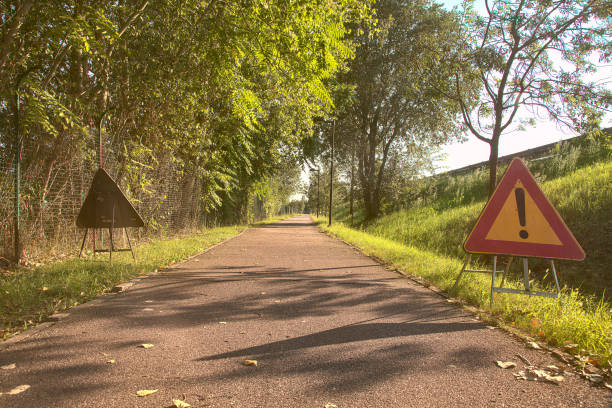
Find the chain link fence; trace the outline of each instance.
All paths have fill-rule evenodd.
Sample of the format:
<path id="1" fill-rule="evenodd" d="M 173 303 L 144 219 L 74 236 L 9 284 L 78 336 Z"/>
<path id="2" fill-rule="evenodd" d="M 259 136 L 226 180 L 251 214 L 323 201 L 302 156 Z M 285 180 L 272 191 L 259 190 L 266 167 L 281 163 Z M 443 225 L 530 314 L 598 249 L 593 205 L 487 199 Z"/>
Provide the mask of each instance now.
<path id="1" fill-rule="evenodd" d="M 63 148 L 61 155 L 45 150 L 44 146 L 27 145 L 22 148 L 21 159 L 19 236 L 20 258 L 25 265 L 42 260 L 73 256 L 78 253 L 84 231 L 76 227 L 75 220 L 86 197 L 95 172 L 98 167 L 95 156 L 96 146 L 92 145 L 71 150 Z M 103 161 L 103 166 L 120 187 L 145 221 L 146 226 L 130 232 L 136 242 L 153 238 L 190 232 L 204 226 L 215 226 L 218 222 L 219 210 L 206 211 L 202 203 L 203 183 L 196 175 L 185 171 L 179 171 L 173 161 L 157 159 L 141 163 L 131 161 L 129 167 L 122 166 L 111 156 Z M 0 146 L 0 255 L 2 263 L 15 259 L 15 180 L 16 164 L 13 146 Z M 252 199 L 251 211 L 255 219 L 262 218 L 262 204 Z"/>

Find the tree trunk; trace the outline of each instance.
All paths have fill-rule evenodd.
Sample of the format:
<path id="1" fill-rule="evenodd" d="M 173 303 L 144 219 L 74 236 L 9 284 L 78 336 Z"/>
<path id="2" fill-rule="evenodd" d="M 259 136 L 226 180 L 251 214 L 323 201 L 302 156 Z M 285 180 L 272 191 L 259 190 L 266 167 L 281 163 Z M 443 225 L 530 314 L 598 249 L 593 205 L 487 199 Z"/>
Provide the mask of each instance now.
<path id="1" fill-rule="evenodd" d="M 495 190 L 497 183 L 497 172 L 498 152 L 499 136 L 494 135 L 490 143 L 489 169 L 489 178 L 488 197 L 490 198 Z"/>

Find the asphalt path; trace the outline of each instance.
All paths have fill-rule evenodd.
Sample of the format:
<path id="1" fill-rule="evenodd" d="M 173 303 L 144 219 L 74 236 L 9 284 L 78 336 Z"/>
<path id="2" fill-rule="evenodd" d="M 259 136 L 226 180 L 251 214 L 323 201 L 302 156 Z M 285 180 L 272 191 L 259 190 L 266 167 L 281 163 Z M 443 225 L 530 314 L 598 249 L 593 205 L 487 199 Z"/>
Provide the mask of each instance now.
<path id="1" fill-rule="evenodd" d="M 0 366 L 15 363 L 15 369 L 0 370 L 0 407 L 169 407 L 175 397 L 197 407 L 399 407 L 499 406 L 612 407 L 612 392 L 591 385 L 577 375 L 567 375 L 560 385 L 515 379 L 513 374 L 526 366 L 515 355 L 519 354 L 538 366 L 560 363 L 545 352 L 533 350 L 501 329 L 491 329 L 464 310 L 435 293 L 388 270 L 347 245 L 320 232 L 305 216 L 253 229 L 179 265 L 139 281 L 123 293 L 105 296 L 70 310 L 67 317 L 50 326 L 18 336 L 14 341 L 0 345 Z M 518 368 L 505 370 L 494 365 L 496 360 L 517 362 Z M 31 388 L 13 396 L 5 393 L 24 383 Z M 136 395 L 137 390 L 159 390 L 145 398 Z M 257 366 L 243 366 L 245 360 L 257 360 Z M 145 343 L 154 345 L 147 349 L 138 346 Z"/>

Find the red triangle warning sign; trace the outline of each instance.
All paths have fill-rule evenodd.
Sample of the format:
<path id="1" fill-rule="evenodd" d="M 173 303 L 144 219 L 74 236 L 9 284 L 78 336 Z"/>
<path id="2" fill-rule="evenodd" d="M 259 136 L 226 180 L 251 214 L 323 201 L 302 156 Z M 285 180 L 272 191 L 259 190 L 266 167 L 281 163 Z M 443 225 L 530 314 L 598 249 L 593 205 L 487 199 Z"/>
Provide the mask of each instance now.
<path id="1" fill-rule="evenodd" d="M 469 253 L 500 254 L 529 257 L 581 260 L 585 259 L 585 253 L 557 212 L 548 200 L 523 162 L 515 157 L 508 167 L 492 196 L 487 203 L 472 231 L 464 243 L 464 249 Z"/>

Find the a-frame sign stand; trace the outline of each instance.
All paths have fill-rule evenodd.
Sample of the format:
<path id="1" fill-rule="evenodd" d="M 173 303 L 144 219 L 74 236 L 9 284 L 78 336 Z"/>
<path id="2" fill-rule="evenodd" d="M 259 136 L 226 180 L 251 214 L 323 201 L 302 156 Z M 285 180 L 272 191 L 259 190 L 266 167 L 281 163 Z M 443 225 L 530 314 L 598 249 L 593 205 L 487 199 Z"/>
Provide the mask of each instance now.
<path id="1" fill-rule="evenodd" d="M 92 229 L 93 254 L 105 252 L 109 252 L 109 259 L 112 263 L 113 252 L 130 251 L 135 261 L 135 257 L 127 229 L 127 227 L 144 227 L 144 222 L 140 216 L 115 182 L 104 169 L 99 168 L 94 177 L 90 189 L 81 209 L 76 221 L 77 226 L 85 229 L 79 257 L 82 255 L 89 229 Z M 113 232 L 114 228 L 123 228 L 130 248 L 115 248 Z M 109 248 L 96 248 L 96 231 L 108 229 L 109 233 Z"/>
<path id="2" fill-rule="evenodd" d="M 521 294 L 557 298 L 561 295 L 554 259 L 584 260 L 585 253 L 552 205 L 547 199 L 523 162 L 516 157 L 507 168 L 495 191 L 487 203 L 473 229 L 464 243 L 464 249 L 468 254 L 461 270 L 451 290 L 453 294 L 465 272 L 491 273 L 491 307 L 496 292 Z M 528 257 L 549 258 L 557 291 L 555 293 L 535 291 L 530 288 L 528 261 Z M 521 257 L 523 261 L 524 289 L 503 288 L 503 286 L 514 257 Z M 493 255 L 493 270 L 470 269 L 472 254 L 486 254 Z M 497 271 L 498 255 L 509 255 L 510 257 L 504 269 Z M 497 273 L 503 273 L 500 287 L 495 285 Z"/>
<path id="3" fill-rule="evenodd" d="M 130 251 L 134 261 L 135 261 L 135 257 L 129 236 L 127 228 L 123 228 L 126 239 L 127 237 L 128 248 L 115 248 L 114 244 L 113 233 L 115 217 L 115 206 L 113 206 L 113 216 L 112 220 L 111 225 L 108 229 L 109 233 L 109 245 L 108 249 L 100 248 L 96 248 L 96 232 L 98 231 L 102 232 L 104 228 L 92 228 L 93 254 L 95 258 L 95 253 L 100 253 L 109 252 L 109 261 L 112 262 L 112 256 L 114 252 Z M 85 230 L 79 254 L 79 258 L 81 258 L 84 247 L 86 240 L 88 234 L 89 228 L 85 228 Z"/>
<path id="4" fill-rule="evenodd" d="M 490 306 L 493 307 L 494 293 L 508 293 L 521 294 L 533 296 L 537 296 L 559 298 L 560 294 L 560 288 L 555 265 L 554 260 L 550 259 L 551 267 L 556 287 L 556 293 L 537 291 L 531 290 L 529 279 L 528 258 L 522 258 L 523 264 L 523 272 L 524 290 L 520 289 L 506 288 L 503 287 L 511 265 L 515 257 L 511 256 L 503 269 L 497 269 L 498 261 L 498 255 L 493 255 L 493 266 L 492 270 L 482 269 L 470 269 L 470 265 L 472 254 L 468 253 L 462 268 L 450 292 L 453 295 L 459 282 L 466 272 L 477 273 L 486 273 L 492 275 L 491 282 L 491 287 Z M 496 274 L 502 273 L 502 279 L 500 285 L 496 287 Z"/>

